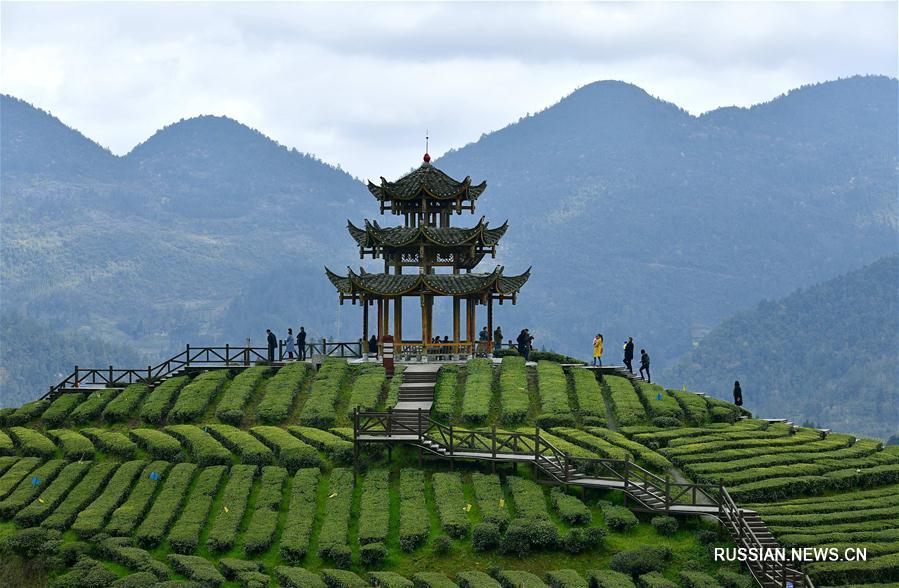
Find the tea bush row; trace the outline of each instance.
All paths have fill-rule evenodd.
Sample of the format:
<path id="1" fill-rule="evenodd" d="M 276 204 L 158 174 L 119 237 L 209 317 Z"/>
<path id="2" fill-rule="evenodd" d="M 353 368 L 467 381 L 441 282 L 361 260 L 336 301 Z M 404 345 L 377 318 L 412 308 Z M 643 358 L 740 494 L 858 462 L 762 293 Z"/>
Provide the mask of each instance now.
<path id="1" fill-rule="evenodd" d="M 442 528 L 450 537 L 459 538 L 466 536 L 470 528 L 470 522 L 467 515 L 466 506 L 463 491 L 461 474 L 456 473 L 436 473 L 431 477 L 435 496 L 435 501 Z"/>
<path id="2" fill-rule="evenodd" d="M 537 424 L 542 427 L 563 426 L 575 426 L 575 420 L 569 404 L 567 388 L 568 384 L 567 379 L 560 365 L 556 363 L 547 361 L 539 361 L 536 370 L 541 409 L 541 413 L 537 418 Z"/>
<path id="3" fill-rule="evenodd" d="M 182 507 L 193 477 L 198 465 L 190 463 L 182 463 L 174 466 L 166 477 L 162 488 L 147 515 L 137 529 L 135 533 L 135 538 L 140 547 L 151 548 L 159 544 Z"/>
<path id="4" fill-rule="evenodd" d="M 63 423 L 68 417 L 72 410 L 84 400 L 86 394 L 80 393 L 65 393 L 55 399 L 41 416 L 41 418 L 48 427 L 55 427 Z"/>
<path id="5" fill-rule="evenodd" d="M 340 464 L 347 464 L 352 462 L 353 456 L 353 444 L 327 431 L 311 427 L 291 426 L 286 428 L 293 434 L 306 443 L 324 452 L 332 462 Z"/>
<path id="6" fill-rule="evenodd" d="M 113 423 L 126 420 L 136 411 L 149 392 L 149 387 L 145 384 L 139 383 L 129 385 L 106 405 L 102 412 L 102 418 L 108 422 Z"/>
<path id="7" fill-rule="evenodd" d="M 51 514 L 41 522 L 41 526 L 48 529 L 63 531 L 68 529 L 78 515 L 99 496 L 117 469 L 119 464 L 112 462 L 94 462 L 91 468 L 71 491 L 65 497 Z"/>
<path id="8" fill-rule="evenodd" d="M 346 417 L 351 418 L 354 409 L 358 408 L 365 411 L 375 410 L 386 381 L 386 373 L 384 368 L 381 364 L 365 363 L 358 368 L 358 372 L 351 388 L 350 398 Z"/>
<path id="9" fill-rule="evenodd" d="M 133 457 L 137 449 L 137 445 L 122 433 L 98 428 L 85 428 L 80 431 L 89 438 L 101 451 L 114 454 L 122 457 L 129 458 Z"/>
<path id="10" fill-rule="evenodd" d="M 571 525 L 584 525 L 589 523 L 591 519 L 591 513 L 589 509 L 582 501 L 566 492 L 561 488 L 552 488 L 551 495 L 553 505 L 562 520 Z"/>
<path id="11" fill-rule="evenodd" d="M 670 449 L 660 450 L 675 463 L 682 464 L 691 464 L 741 459 L 766 454 L 771 455 L 785 453 L 805 452 L 808 454 L 846 448 L 851 444 L 852 440 L 840 435 L 830 435 L 826 439 L 812 442 L 804 441 L 798 444 L 778 445 L 774 446 L 768 445 L 735 449 L 726 449 L 716 450 L 712 447 L 706 447 L 704 453 L 672 454 Z"/>
<path id="12" fill-rule="evenodd" d="M 200 534 L 207 519 L 212 502 L 217 493 L 223 477 L 227 470 L 226 466 L 211 466 L 201 470 L 183 510 L 169 533 L 169 543 L 173 551 L 183 554 L 190 554 L 196 550 Z"/>
<path id="13" fill-rule="evenodd" d="M 91 459 L 96 451 L 92 441 L 74 429 L 54 429 L 46 432 L 49 436 L 56 440 L 64 457 L 71 460 L 76 460 Z"/>
<path id="14" fill-rule="evenodd" d="M 683 416 L 681 408 L 677 401 L 671 396 L 665 393 L 664 389 L 657 385 L 644 382 L 637 382 L 637 390 L 643 405 L 652 417 L 667 417 L 680 420 Z"/>
<path id="15" fill-rule="evenodd" d="M 104 530 L 111 535 L 116 536 L 130 535 L 137 526 L 143 519 L 157 490 L 160 486 L 171 465 L 168 461 L 153 461 L 146 467 L 135 484 L 133 489 L 123 504 L 114 510 Z"/>
<path id="16" fill-rule="evenodd" d="M 405 364 L 400 364 L 395 366 L 394 374 L 389 381 L 388 388 L 387 397 L 385 401 L 385 410 L 394 407 L 398 401 L 399 390 L 403 380 L 403 373 L 405 369 Z"/>
<path id="17" fill-rule="evenodd" d="M 232 461 L 231 453 L 211 435 L 195 425 L 182 424 L 180 425 L 171 425 L 165 428 L 165 431 L 171 434 L 187 445 L 191 455 L 198 465 L 202 466 L 219 465 L 231 465 Z"/>
<path id="18" fill-rule="evenodd" d="M 667 470 L 672 467 L 671 462 L 666 458 L 660 454 L 640 444 L 630 440 L 620 433 L 603 428 L 595 427 L 587 427 L 586 431 L 591 434 L 621 448 L 635 457 L 638 461 L 652 469 L 663 471 Z"/>
<path id="19" fill-rule="evenodd" d="M 608 388 L 608 392 L 618 425 L 623 426 L 636 425 L 645 422 L 648 418 L 644 407 L 640 401 L 631 383 L 626 378 L 615 376 L 604 376 L 603 380 Z"/>
<path id="20" fill-rule="evenodd" d="M 320 472 L 318 468 L 299 469 L 294 476 L 292 485 L 290 501 L 280 544 L 280 554 L 284 560 L 293 563 L 300 561 L 306 554 L 311 536 L 316 508 L 317 490 L 320 478 Z"/>
<path id="21" fill-rule="evenodd" d="M 211 424 L 205 426 L 209 433 L 225 447 L 240 456 L 241 463 L 256 465 L 268 465 L 274 463 L 275 456 L 271 449 L 248 432 L 228 424 Z"/>
<path id="22" fill-rule="evenodd" d="M 762 455 L 734 460 L 698 463 L 690 466 L 691 471 L 698 475 L 704 475 L 735 471 L 743 471 L 754 468 L 788 465 L 796 463 L 806 463 L 823 459 L 833 459 L 837 460 L 858 458 L 868 456 L 882 449 L 882 442 L 874 440 L 863 439 L 850 446 L 845 448 L 827 451 L 809 453 L 798 451 L 794 453 L 786 453 L 767 455 Z"/>
<path id="23" fill-rule="evenodd" d="M 708 418 L 708 408 L 706 402 L 702 397 L 695 393 L 673 390 L 668 390 L 667 393 L 673 397 L 684 413 L 686 422 L 691 425 L 700 425 L 706 422 Z"/>
<path id="24" fill-rule="evenodd" d="M 349 567 L 351 555 L 347 546 L 353 491 L 353 474 L 351 470 L 346 468 L 335 468 L 330 475 L 326 508 L 328 514 L 321 526 L 318 543 L 318 554 L 321 558 L 331 560 L 340 567 Z"/>
<path id="25" fill-rule="evenodd" d="M 435 395 L 432 411 L 436 419 L 445 422 L 450 422 L 454 420 L 457 400 L 456 390 L 458 381 L 459 369 L 457 365 L 450 364 L 442 366 L 438 374 L 435 386 Z"/>
<path id="26" fill-rule="evenodd" d="M 502 359 L 499 378 L 499 384 L 501 415 L 501 421 L 507 425 L 520 423 L 526 417 L 530 406 L 527 377 L 524 358 L 512 356 L 507 356 Z"/>
<path id="27" fill-rule="evenodd" d="M 321 461 L 317 451 L 309 445 L 301 441 L 286 430 L 279 427 L 265 425 L 254 427 L 249 431 L 276 454 L 278 463 L 292 473 L 303 467 L 316 467 L 320 465 Z"/>
<path id="28" fill-rule="evenodd" d="M 174 401 L 180 391 L 190 380 L 189 376 L 181 375 L 167 380 L 156 386 L 153 390 L 146 398 L 141 406 L 140 413 L 140 418 L 147 423 L 157 424 L 161 423 L 166 416 Z"/>
<path id="29" fill-rule="evenodd" d="M 265 424 L 276 424 L 287 420 L 297 394 L 302 387 L 311 369 L 307 363 L 303 362 L 289 363 L 280 369 L 275 376 L 268 380 L 264 386 L 261 399 L 255 410 L 256 418 Z"/>
<path id="30" fill-rule="evenodd" d="M 470 475 L 482 521 L 496 524 L 501 530 L 505 528 L 510 518 L 509 510 L 505 503 L 504 495 L 500 480 L 497 475 L 491 475 L 475 472 Z"/>
<path id="31" fill-rule="evenodd" d="M 123 463 L 116 471 L 98 498 L 78 514 L 71 528 L 81 537 L 86 538 L 98 533 L 104 528 L 111 513 L 124 501 L 137 477 L 148 464 L 143 460 L 136 460 Z"/>
<path id="32" fill-rule="evenodd" d="M 248 501 L 258 469 L 256 465 L 236 465 L 231 468 L 228 480 L 224 488 L 222 498 L 222 508 L 216 515 L 211 529 L 206 540 L 206 544 L 209 549 L 219 552 L 231 549 L 234 545 L 239 527 L 247 507 Z"/>
<path id="33" fill-rule="evenodd" d="M 189 579 L 202 585 L 217 587 L 224 583 L 225 579 L 212 562 L 202 557 L 189 555 L 169 554 L 167 559 L 175 570 Z"/>
<path id="34" fill-rule="evenodd" d="M 170 461 L 175 461 L 181 453 L 182 449 L 181 443 L 173 437 L 163 432 L 156 429 L 132 429 L 129 433 L 131 437 L 137 444 L 155 458 Z"/>
<path id="35" fill-rule="evenodd" d="M 223 422 L 238 426 L 246 415 L 246 408 L 259 383 L 269 374 L 270 369 L 266 366 L 256 366 L 244 370 L 235 377 L 223 394 L 216 407 L 215 416 Z"/>
<path id="36" fill-rule="evenodd" d="M 337 417 L 336 410 L 336 404 L 343 384 L 350 371 L 347 361 L 331 359 L 326 361 L 314 379 L 310 391 L 299 417 L 300 424 L 315 427 L 326 429 L 334 425 Z"/>
<path id="37" fill-rule="evenodd" d="M 69 415 L 69 420 L 74 423 L 83 424 L 95 420 L 100 417 L 103 410 L 106 406 L 115 396 L 119 394 L 120 390 L 111 388 L 107 389 L 101 389 L 90 393 L 85 400 L 73 409 Z"/>
<path id="38" fill-rule="evenodd" d="M 56 446 L 52 441 L 36 430 L 19 426 L 13 426 L 8 431 L 11 438 L 21 455 L 47 458 L 53 456 L 56 452 Z"/>
<path id="39" fill-rule="evenodd" d="M 430 521 L 425 499 L 425 486 L 424 473 L 420 470 L 409 468 L 405 468 L 400 471 L 400 513 L 399 536 L 400 546 L 403 551 L 410 552 L 424 543 L 428 539 Z"/>
<path id="40" fill-rule="evenodd" d="M 58 460 L 49 460 L 30 473 L 29 477 L 22 480 L 0 503 L 0 518 L 8 519 L 37 497 L 41 489 L 46 488 L 63 469 L 67 462 L 60 459 Z M 34 481 L 40 482 L 36 485 Z"/>
<path id="41" fill-rule="evenodd" d="M 249 556 L 265 551 L 272 544 L 278 521 L 278 515 L 283 494 L 283 488 L 288 475 L 284 468 L 273 466 L 267 466 L 262 469 L 259 492 L 256 498 L 255 507 L 248 526 L 244 536 L 244 555 Z"/>
<path id="42" fill-rule="evenodd" d="M 516 518 L 526 519 L 533 522 L 549 520 L 549 514 L 547 510 L 545 495 L 541 486 L 529 480 L 515 476 L 510 476 L 506 480 L 511 492 L 514 503 L 516 514 Z"/>
<path id="43" fill-rule="evenodd" d="M 482 424 L 488 419 L 492 397 L 492 390 L 494 374 L 492 361 L 484 358 L 477 358 L 469 361 L 466 366 L 466 373 L 462 406 L 462 417 L 467 423 L 475 425 Z"/>
<path id="44" fill-rule="evenodd" d="M 592 451 L 604 458 L 619 459 L 631 458 L 630 454 L 624 449 L 615 445 L 604 439 L 581 430 L 570 428 L 553 428 L 552 432 L 569 441 L 579 446 Z"/>
<path id="45" fill-rule="evenodd" d="M 583 369 L 570 370 L 578 406 L 578 412 L 584 424 L 592 425 L 605 426 L 607 421 L 605 405 L 599 383 L 591 371 Z"/>
<path id="46" fill-rule="evenodd" d="M 223 369 L 203 372 L 181 390 L 168 415 L 169 422 L 176 423 L 184 423 L 194 421 L 200 418 L 209 406 L 214 398 L 222 389 L 229 377 L 229 370 Z"/>
<path id="47" fill-rule="evenodd" d="M 74 462 L 67 465 L 46 489 L 41 492 L 39 500 L 34 500 L 15 514 L 14 521 L 20 527 L 32 527 L 39 524 L 65 499 L 69 492 L 84 476 L 91 466 L 91 462 Z"/>
<path id="48" fill-rule="evenodd" d="M 363 482 L 359 517 L 358 540 L 361 546 L 372 543 L 384 543 L 387 538 L 389 523 L 389 512 L 390 508 L 388 471 L 384 469 L 374 469 L 368 471 Z"/>
<path id="49" fill-rule="evenodd" d="M 853 468 L 829 472 L 821 476 L 802 476 L 771 479 L 740 485 L 728 489 L 734 499 L 741 502 L 766 501 L 775 501 L 782 498 L 787 498 L 800 494 L 805 495 L 818 494 L 828 491 L 843 491 L 899 483 L 899 463 L 860 469 Z"/>

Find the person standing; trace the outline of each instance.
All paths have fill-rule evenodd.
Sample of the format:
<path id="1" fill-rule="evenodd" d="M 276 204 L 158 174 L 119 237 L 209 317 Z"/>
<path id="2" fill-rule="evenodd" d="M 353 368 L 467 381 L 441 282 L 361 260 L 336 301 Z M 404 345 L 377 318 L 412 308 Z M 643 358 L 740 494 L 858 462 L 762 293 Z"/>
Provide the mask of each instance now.
<path id="1" fill-rule="evenodd" d="M 598 332 L 593 341 L 593 366 L 602 366 L 603 342 L 603 336 Z"/>
<path id="2" fill-rule="evenodd" d="M 295 348 L 295 344 L 294 339 L 291 328 L 288 328 L 288 332 L 286 342 L 286 351 L 288 358 L 292 360 L 294 358 Z"/>
<path id="3" fill-rule="evenodd" d="M 624 356 L 623 361 L 629 372 L 633 374 L 632 364 L 634 355 L 634 348 L 635 346 L 632 337 L 628 337 L 628 339 L 624 345 Z"/>
<path id="4" fill-rule="evenodd" d="M 267 329 L 266 331 L 267 335 L 268 359 L 269 362 L 274 362 L 274 357 L 275 349 L 278 343 L 277 338 L 271 330 Z"/>
<path id="5" fill-rule="evenodd" d="M 520 356 L 524 357 L 527 362 L 528 354 L 528 333 L 527 329 L 523 329 L 517 338 L 517 349 Z"/>
<path id="6" fill-rule="evenodd" d="M 487 357 L 488 343 L 490 339 L 490 334 L 486 326 L 484 326 L 479 333 L 478 340 L 479 338 L 478 349 L 478 355 L 483 357 Z"/>
<path id="7" fill-rule="evenodd" d="M 306 333 L 303 326 L 301 326 L 297 334 L 296 338 L 296 342 L 298 353 L 298 358 L 302 361 L 306 361 Z"/>
<path id="8" fill-rule="evenodd" d="M 368 347 L 369 355 L 377 359 L 378 353 L 378 342 L 377 337 L 373 334 L 370 338 L 368 342 Z"/>
<path id="9" fill-rule="evenodd" d="M 743 404 L 743 397 L 741 387 L 739 381 L 735 381 L 733 392 L 734 404 L 740 408 Z"/>
<path id="10" fill-rule="evenodd" d="M 493 339 L 494 345 L 493 352 L 495 358 L 497 353 L 502 347 L 503 334 L 500 326 L 497 326 L 493 333 Z"/>
<path id="11" fill-rule="evenodd" d="M 649 383 L 651 383 L 650 368 L 650 358 L 648 354 L 645 349 L 641 349 L 641 366 L 639 372 L 640 376 L 645 379 Z M 643 375 L 645 370 L 645 376 Z"/>

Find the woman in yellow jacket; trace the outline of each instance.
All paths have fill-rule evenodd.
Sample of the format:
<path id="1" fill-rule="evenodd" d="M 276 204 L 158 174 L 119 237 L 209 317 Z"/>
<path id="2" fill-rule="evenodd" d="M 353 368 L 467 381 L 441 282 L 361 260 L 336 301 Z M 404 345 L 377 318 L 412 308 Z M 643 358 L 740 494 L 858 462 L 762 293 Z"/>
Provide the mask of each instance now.
<path id="1" fill-rule="evenodd" d="M 603 351 L 603 336 L 598 333 L 594 339 L 593 344 L 593 365 L 596 366 L 597 365 L 602 366 L 602 362 L 601 359 Z"/>

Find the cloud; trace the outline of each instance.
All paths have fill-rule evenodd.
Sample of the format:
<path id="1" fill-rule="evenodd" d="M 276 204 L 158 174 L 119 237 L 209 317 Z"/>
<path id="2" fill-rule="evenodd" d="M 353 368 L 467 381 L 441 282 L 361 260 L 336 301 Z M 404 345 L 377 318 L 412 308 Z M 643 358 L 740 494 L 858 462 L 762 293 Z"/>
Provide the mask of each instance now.
<path id="1" fill-rule="evenodd" d="M 117 153 L 125 153 L 162 126 L 182 118 L 206 113 L 228 115 L 254 127 L 285 144 L 315 154 L 362 177 L 397 176 L 420 160 L 425 128 L 431 131 L 434 156 L 554 103 L 578 87 L 598 79 L 623 79 L 696 114 L 723 105 L 747 105 L 764 101 L 798 85 L 861 73 L 897 74 L 897 7 L 895 3 L 476 3 L 48 3 L 3 3 L 0 78 L 3 91 L 33 102 Z"/>

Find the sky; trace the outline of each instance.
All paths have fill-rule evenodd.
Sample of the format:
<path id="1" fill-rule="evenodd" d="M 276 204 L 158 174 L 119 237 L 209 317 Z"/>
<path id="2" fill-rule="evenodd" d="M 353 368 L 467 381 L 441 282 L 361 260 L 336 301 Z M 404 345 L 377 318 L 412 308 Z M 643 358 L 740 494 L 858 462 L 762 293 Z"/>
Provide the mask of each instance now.
<path id="1" fill-rule="evenodd" d="M 226 115 L 259 130 L 282 144 L 313 154 L 361 178 L 397 177 L 421 161 L 426 129 L 434 157 L 552 105 L 581 86 L 597 80 L 621 79 L 697 114 L 722 106 L 747 106 L 769 100 L 797 86 L 859 74 L 897 75 L 898 2 L 610 3 L 240 3 L 1 3 L 0 8 L 0 90 L 45 109 L 115 153 L 124 154 L 167 124 L 202 114 Z"/>

